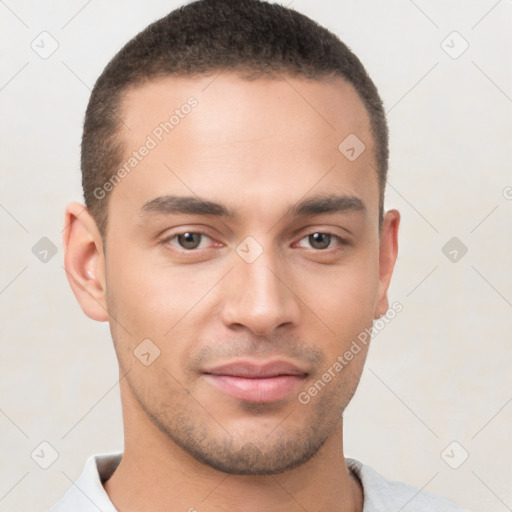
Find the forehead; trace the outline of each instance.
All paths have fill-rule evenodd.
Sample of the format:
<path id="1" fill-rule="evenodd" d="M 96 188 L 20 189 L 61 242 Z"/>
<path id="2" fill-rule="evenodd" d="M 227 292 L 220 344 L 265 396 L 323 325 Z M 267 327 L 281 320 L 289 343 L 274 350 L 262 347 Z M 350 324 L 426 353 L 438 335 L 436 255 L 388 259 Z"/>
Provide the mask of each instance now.
<path id="1" fill-rule="evenodd" d="M 163 77 L 129 90 L 124 94 L 121 108 L 123 123 L 119 133 L 125 145 L 125 157 L 122 165 L 135 158 L 124 179 L 115 187 L 112 196 L 141 208 L 146 201 L 162 195 L 194 195 L 226 203 L 231 209 L 257 208 L 267 203 L 266 210 L 278 202 L 293 203 L 308 193 L 337 192 L 362 197 L 370 213 L 377 210 L 378 191 L 373 141 L 368 113 L 354 88 L 342 79 L 312 80 L 282 75 L 279 79 L 262 78 L 247 80 L 235 73 L 222 72 L 216 75 L 196 77 Z M 144 156 L 132 156 L 145 147 Z M 360 157 L 352 158 L 363 149 Z"/>
<path id="2" fill-rule="evenodd" d="M 122 117 L 125 123 L 121 128 L 129 138 L 138 137 L 148 133 L 158 123 L 169 119 L 174 112 L 181 117 L 184 105 L 193 97 L 198 102 L 200 114 L 186 124 L 192 124 L 199 136 L 202 128 L 208 136 L 214 135 L 209 130 L 222 120 L 222 131 L 215 130 L 215 142 L 232 139 L 231 127 L 238 134 L 247 133 L 254 137 L 260 132 L 271 135 L 285 134 L 291 138 L 298 127 L 303 135 L 319 130 L 325 136 L 329 131 L 335 141 L 349 128 L 365 137 L 370 127 L 368 114 L 354 87 L 340 77 L 319 80 L 315 80 L 281 74 L 273 78 L 245 79 L 239 73 L 223 71 L 213 75 L 189 77 L 169 76 L 157 78 L 138 86 L 128 88 L 122 99 Z M 298 126 L 298 121 L 308 121 Z"/>

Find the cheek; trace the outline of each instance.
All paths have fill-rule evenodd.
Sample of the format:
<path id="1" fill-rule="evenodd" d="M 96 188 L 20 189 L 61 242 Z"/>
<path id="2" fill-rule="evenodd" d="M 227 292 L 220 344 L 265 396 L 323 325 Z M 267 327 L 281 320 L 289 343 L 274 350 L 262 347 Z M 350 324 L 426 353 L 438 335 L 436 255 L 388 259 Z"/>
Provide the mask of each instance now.
<path id="1" fill-rule="evenodd" d="M 215 270 L 211 267 L 200 267 L 193 265 L 170 265 L 152 260 L 145 254 L 134 251 L 130 253 L 118 251 L 116 255 L 113 250 L 107 265 L 109 295 L 114 303 L 115 315 L 137 339 L 146 337 L 164 340 L 172 336 L 173 332 L 179 330 L 181 323 L 199 303 L 200 299 L 219 281 L 219 269 Z"/>
<path id="2" fill-rule="evenodd" d="M 126 258 L 120 258 L 111 272 L 107 281 L 109 292 L 109 311 L 117 321 L 111 322 L 111 331 L 119 362 L 124 371 L 130 370 L 134 372 L 131 378 L 143 390 L 142 382 L 162 382 L 170 376 L 160 368 L 165 368 L 173 374 L 177 374 L 176 363 L 178 355 L 186 352 L 187 337 L 182 333 L 187 321 L 187 314 L 197 299 L 183 275 L 175 269 L 158 269 L 154 267 L 147 269 L 142 265 L 129 265 Z M 150 361 L 143 355 L 149 353 Z M 148 362 L 150 366 L 144 366 Z"/>
<path id="3" fill-rule="evenodd" d="M 310 309 L 315 316 L 321 320 L 320 324 L 316 320 L 309 325 L 302 326 L 309 330 L 311 339 L 319 339 L 319 327 L 324 334 L 321 344 L 329 364 L 333 363 L 339 355 L 343 355 L 345 351 L 350 349 L 352 343 L 362 333 L 371 328 L 373 319 L 378 292 L 378 257 L 370 251 L 364 255 L 361 251 L 356 254 L 345 265 L 319 267 L 313 272 L 302 272 L 300 280 L 300 296 L 306 306 L 304 310 L 306 315 L 311 315 Z M 361 349 L 356 361 L 350 364 L 344 373 L 352 373 L 357 374 L 364 363 L 367 347 L 361 344 Z"/>
<path id="4" fill-rule="evenodd" d="M 336 332 L 353 321 L 357 324 L 363 320 L 373 319 L 373 312 L 378 290 L 378 257 L 359 252 L 351 257 L 349 262 L 336 266 L 317 266 L 314 270 L 303 272 L 300 277 L 299 284 L 301 291 L 301 298 L 320 316 L 330 323 Z"/>

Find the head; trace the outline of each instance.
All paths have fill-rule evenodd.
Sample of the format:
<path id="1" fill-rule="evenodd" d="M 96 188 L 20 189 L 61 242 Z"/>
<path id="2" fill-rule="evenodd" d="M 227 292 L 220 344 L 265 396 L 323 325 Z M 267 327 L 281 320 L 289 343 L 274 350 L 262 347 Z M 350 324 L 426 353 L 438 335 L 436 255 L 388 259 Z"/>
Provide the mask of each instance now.
<path id="1" fill-rule="evenodd" d="M 397 253 L 398 211 L 383 211 L 388 154 L 387 129 L 383 107 L 376 88 L 356 56 L 338 38 L 303 15 L 278 5 L 252 0 L 205 0 L 186 5 L 152 24 L 130 41 L 109 63 L 93 88 L 86 114 L 82 145 L 82 172 L 86 211 L 74 203 L 67 209 L 66 266 L 70 282 L 85 314 L 96 320 L 109 322 L 123 380 L 123 406 L 129 401 L 139 414 L 125 415 L 125 430 L 154 426 L 172 443 L 196 460 L 227 473 L 275 473 L 298 466 L 313 457 L 333 433 L 357 387 L 368 349 L 367 343 L 338 372 L 331 369 L 363 331 L 388 309 L 387 292 Z M 306 403 L 298 398 L 328 372 L 332 378 Z M 238 374 L 256 369 L 271 374 L 259 387 Z"/>
<path id="2" fill-rule="evenodd" d="M 104 237 L 108 227 L 108 206 L 111 192 L 116 185 L 119 171 L 127 159 L 127 145 L 123 135 L 123 128 L 131 129 L 123 122 L 122 107 L 128 91 L 137 88 L 151 80 L 167 76 L 186 77 L 214 76 L 227 70 L 237 72 L 247 80 L 264 79 L 280 79 L 284 75 L 319 80 L 338 77 L 352 86 L 366 109 L 370 124 L 374 154 L 374 168 L 379 182 L 379 215 L 382 222 L 385 187 L 388 164 L 388 132 L 384 109 L 376 87 L 359 60 L 338 37 L 302 14 L 279 5 L 253 0 L 206 0 L 192 3 L 174 11 L 150 25 L 125 45 L 109 63 L 97 81 L 91 95 L 85 118 L 82 142 L 82 182 L 86 204 Z"/>

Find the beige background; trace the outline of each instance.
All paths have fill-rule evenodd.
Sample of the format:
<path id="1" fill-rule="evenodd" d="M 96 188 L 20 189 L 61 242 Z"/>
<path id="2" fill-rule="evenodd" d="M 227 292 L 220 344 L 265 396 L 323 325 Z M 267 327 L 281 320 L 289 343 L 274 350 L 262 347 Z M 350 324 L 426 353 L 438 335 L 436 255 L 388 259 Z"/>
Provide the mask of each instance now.
<path id="1" fill-rule="evenodd" d="M 391 165 L 386 207 L 401 210 L 400 252 L 389 299 L 403 303 L 403 311 L 374 339 L 358 393 L 346 413 L 345 453 L 373 466 L 387 478 L 400 480 L 445 496 L 474 511 L 497 512 L 512 510 L 511 428 L 512 424 L 512 280 L 511 263 L 512 243 L 512 88 L 511 1 L 318 1 L 294 0 L 291 5 L 337 33 L 360 57 L 379 88 L 388 111 L 391 134 Z M 91 87 L 110 57 L 135 33 L 179 4 L 175 1 L 55 1 L 44 2 L 7 0 L 0 3 L 2 49 L 0 227 L 2 232 L 0 279 L 1 342 L 0 403 L 0 511 L 43 511 L 58 500 L 77 477 L 88 455 L 122 448 L 123 443 L 116 361 L 107 325 L 95 323 L 82 314 L 69 288 L 62 266 L 61 232 L 66 201 L 81 200 L 79 153 L 82 120 Z M 30 456 L 46 440 L 58 451 L 58 459 L 45 471 Z M 31 251 L 40 238 L 47 237 L 59 248 L 57 254 L 44 264 Z M 47 31 L 60 45 L 52 55 L 43 60 L 31 47 L 32 40 L 41 46 L 42 31 Z M 441 249 L 454 236 L 468 248 L 468 253 L 452 263 Z M 469 457 L 457 470 L 449 466 L 460 464 L 467 450 Z M 470 45 L 464 53 L 453 59 L 464 47 L 464 39 Z"/>

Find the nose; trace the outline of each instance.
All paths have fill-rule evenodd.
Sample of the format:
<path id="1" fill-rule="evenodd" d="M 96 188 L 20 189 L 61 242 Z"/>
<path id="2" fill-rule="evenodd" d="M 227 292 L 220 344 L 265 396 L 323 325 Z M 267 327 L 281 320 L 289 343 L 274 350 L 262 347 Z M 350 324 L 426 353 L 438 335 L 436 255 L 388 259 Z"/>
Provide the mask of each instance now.
<path id="1" fill-rule="evenodd" d="M 256 336 L 267 336 L 280 327 L 297 325 L 300 313 L 298 298 L 293 289 L 288 276 L 289 272 L 285 272 L 283 263 L 277 266 L 277 259 L 272 255 L 270 249 L 265 249 L 255 262 L 249 263 L 234 254 L 235 266 L 228 276 L 229 283 L 226 287 L 222 309 L 223 322 L 228 328 L 235 329 L 247 328 Z"/>

